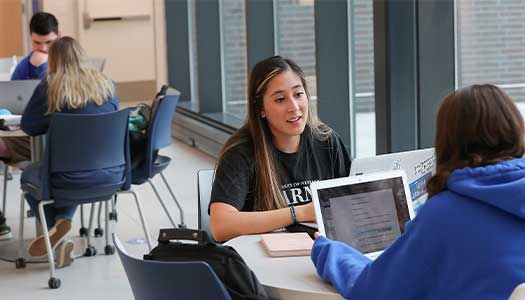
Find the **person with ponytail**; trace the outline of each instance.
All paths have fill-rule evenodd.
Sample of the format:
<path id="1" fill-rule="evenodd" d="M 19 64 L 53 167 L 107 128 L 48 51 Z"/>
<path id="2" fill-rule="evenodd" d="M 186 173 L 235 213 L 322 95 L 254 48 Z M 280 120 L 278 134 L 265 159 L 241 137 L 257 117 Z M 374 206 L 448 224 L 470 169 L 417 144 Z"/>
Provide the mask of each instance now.
<path id="1" fill-rule="evenodd" d="M 278 56 L 274 56 L 261 61 L 253 67 L 248 84 L 248 115 L 245 123 L 226 143 L 221 152 L 214 179 L 209 210 L 211 230 L 215 240 L 224 241 L 241 235 L 268 232 L 301 222 L 315 221 L 315 217 L 309 185 L 312 181 L 348 176 L 350 169 L 350 159 L 343 143 L 330 127 L 320 122 L 312 106 L 303 71 L 294 61 Z"/>
<path id="2" fill-rule="evenodd" d="M 525 281 L 525 195 L 524 122 L 518 109 L 510 97 L 498 87 L 490 84 L 468 86 L 453 92 L 444 99 L 438 111 L 435 142 L 436 173 L 427 184 L 429 199 L 415 219 L 406 224 L 404 233 L 373 262 L 348 245 L 318 235 L 310 255 L 318 273 L 324 280 L 333 284 L 344 298 L 362 300 L 401 299 L 407 300 L 416 299 L 438 300 L 447 299 L 475 300 L 484 299 L 508 299 L 515 287 Z"/>

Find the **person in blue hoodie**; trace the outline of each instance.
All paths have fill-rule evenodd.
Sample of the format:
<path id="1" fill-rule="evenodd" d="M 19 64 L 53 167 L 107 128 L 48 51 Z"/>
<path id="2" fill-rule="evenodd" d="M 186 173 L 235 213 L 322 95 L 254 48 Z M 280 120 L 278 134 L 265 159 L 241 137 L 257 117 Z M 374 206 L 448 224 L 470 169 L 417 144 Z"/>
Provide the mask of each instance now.
<path id="1" fill-rule="evenodd" d="M 16 67 L 11 77 L 11 80 L 43 79 L 48 68 L 48 52 L 51 45 L 60 35 L 58 27 L 58 22 L 55 16 L 49 13 L 43 12 L 38 12 L 33 15 L 29 25 L 32 51 L 24 58 L 20 62 Z"/>
<path id="2" fill-rule="evenodd" d="M 429 181 L 427 187 L 430 198 L 414 220 L 406 224 L 404 233 L 373 262 L 356 250 L 345 244 L 318 235 L 311 253 L 311 257 L 319 275 L 326 281 L 332 283 L 343 297 L 354 300 L 409 299 L 444 300 L 459 299 L 464 300 L 507 299 L 518 284 L 525 281 L 525 189 L 524 124 L 520 113 L 510 97 L 494 85 L 485 84 L 468 86 L 452 93 L 445 98 L 438 112 L 435 144 L 436 158 L 436 173 Z"/>

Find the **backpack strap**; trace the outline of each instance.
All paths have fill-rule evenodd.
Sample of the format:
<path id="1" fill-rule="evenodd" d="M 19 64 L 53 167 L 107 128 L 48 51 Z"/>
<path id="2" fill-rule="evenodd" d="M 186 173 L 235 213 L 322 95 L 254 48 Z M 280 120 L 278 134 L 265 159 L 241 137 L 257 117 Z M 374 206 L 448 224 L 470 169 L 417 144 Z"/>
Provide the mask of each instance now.
<path id="1" fill-rule="evenodd" d="M 217 245 L 210 236 L 208 232 L 206 231 L 190 229 L 184 229 L 174 228 L 172 229 L 160 229 L 158 240 L 159 243 L 167 243 L 173 240 L 177 240 L 196 241 L 201 245 Z"/>

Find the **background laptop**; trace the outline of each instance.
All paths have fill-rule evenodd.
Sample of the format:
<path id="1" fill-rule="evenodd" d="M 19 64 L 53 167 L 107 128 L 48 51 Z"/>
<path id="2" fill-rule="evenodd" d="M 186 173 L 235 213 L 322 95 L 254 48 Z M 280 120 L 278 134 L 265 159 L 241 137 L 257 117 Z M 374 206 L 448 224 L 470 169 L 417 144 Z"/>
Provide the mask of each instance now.
<path id="1" fill-rule="evenodd" d="M 393 170 L 404 170 L 406 173 L 414 208 L 416 214 L 428 198 L 426 187 L 427 180 L 435 173 L 435 153 L 434 148 L 428 148 L 426 149 L 394 153 L 363 158 L 358 158 L 352 161 L 350 176 Z"/>
<path id="2" fill-rule="evenodd" d="M 40 80 L 14 80 L 12 81 L 0 81 L 0 108 L 4 108 L 9 110 L 12 114 L 16 114 L 21 115 L 23 112 L 33 93 Z"/>
<path id="3" fill-rule="evenodd" d="M 321 181 L 311 183 L 312 196 L 319 232 L 329 238 L 346 243 L 371 258 L 375 258 L 396 239 L 404 232 L 405 224 L 414 217 L 414 211 L 405 173 L 401 171 L 391 171 L 359 176 L 355 176 Z"/>

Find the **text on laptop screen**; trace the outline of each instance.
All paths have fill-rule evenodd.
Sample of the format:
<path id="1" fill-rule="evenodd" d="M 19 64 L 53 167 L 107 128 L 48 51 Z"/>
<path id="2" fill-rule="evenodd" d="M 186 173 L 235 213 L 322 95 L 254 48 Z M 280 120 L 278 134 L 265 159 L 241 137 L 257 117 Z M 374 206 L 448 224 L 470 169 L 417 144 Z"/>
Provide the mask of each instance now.
<path id="1" fill-rule="evenodd" d="M 327 237 L 344 242 L 363 253 L 369 253 L 383 250 L 391 244 L 404 230 L 405 223 L 410 220 L 410 216 L 405 193 L 402 177 L 394 177 L 375 181 L 318 189 L 318 197 Z"/>

